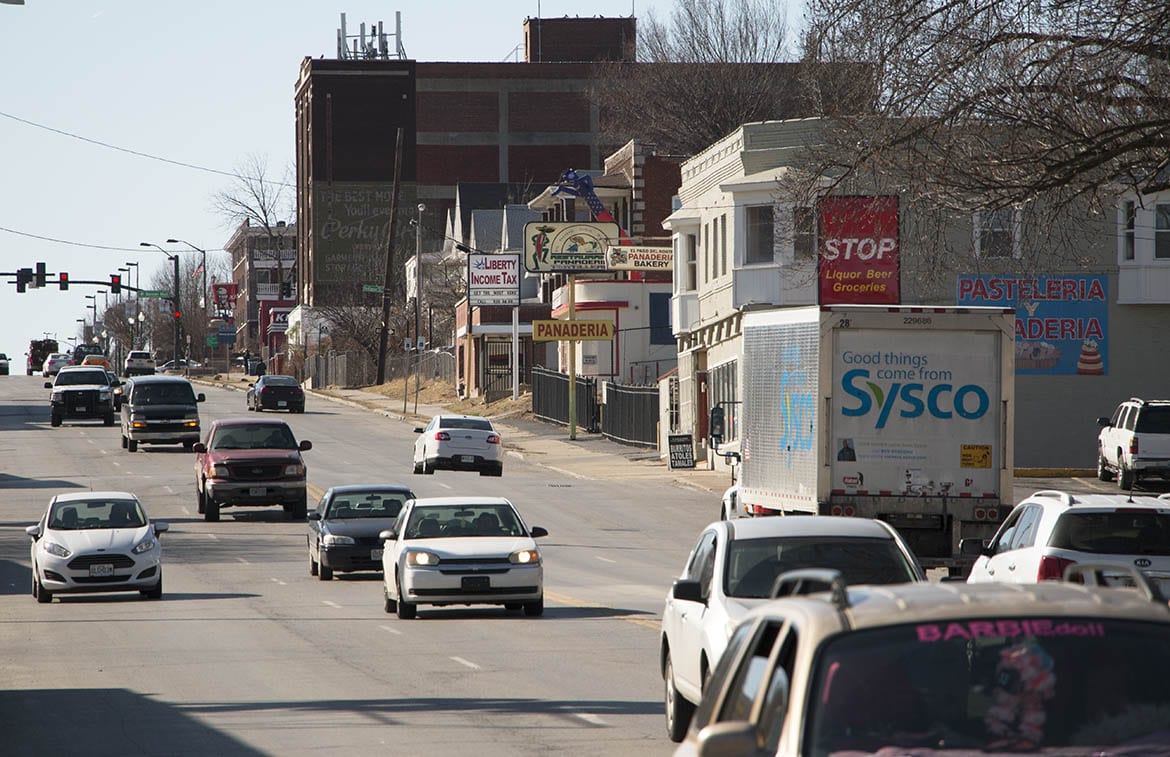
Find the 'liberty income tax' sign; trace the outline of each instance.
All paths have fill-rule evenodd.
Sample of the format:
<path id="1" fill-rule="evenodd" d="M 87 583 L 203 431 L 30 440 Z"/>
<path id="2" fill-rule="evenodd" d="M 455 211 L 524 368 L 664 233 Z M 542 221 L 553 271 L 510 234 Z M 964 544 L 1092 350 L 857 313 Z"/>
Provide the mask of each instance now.
<path id="1" fill-rule="evenodd" d="M 468 254 L 468 295 L 470 307 L 495 305 L 519 306 L 520 257 L 518 253 L 502 253 L 500 254 Z"/>

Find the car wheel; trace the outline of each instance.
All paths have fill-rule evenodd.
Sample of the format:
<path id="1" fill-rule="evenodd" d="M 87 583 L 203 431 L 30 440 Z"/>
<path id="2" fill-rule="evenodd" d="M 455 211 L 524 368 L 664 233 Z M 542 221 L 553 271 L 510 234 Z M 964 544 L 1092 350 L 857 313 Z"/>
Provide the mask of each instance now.
<path id="1" fill-rule="evenodd" d="M 1126 466 L 1122 459 L 1119 463 L 1118 483 L 1121 490 L 1132 490 L 1136 482 L 1136 477 L 1135 472 Z"/>
<path id="2" fill-rule="evenodd" d="M 52 427 L 59 427 L 62 422 L 60 416 L 56 415 L 51 415 L 50 419 L 50 423 Z"/>
<path id="3" fill-rule="evenodd" d="M 396 602 L 396 612 L 399 619 L 407 620 L 416 618 L 417 613 L 417 604 L 406 602 L 402 600 L 403 594 L 400 583 L 396 583 L 398 598 Z"/>
<path id="4" fill-rule="evenodd" d="M 157 585 L 151 588 L 140 592 L 143 597 L 147 599 L 156 600 L 161 599 L 163 594 L 163 584 L 161 572 Z"/>
<path id="5" fill-rule="evenodd" d="M 680 742 L 684 739 L 695 709 L 693 704 L 688 701 L 678 692 L 673 680 L 673 666 L 669 651 L 666 657 L 664 668 L 665 708 L 667 731 L 669 738 L 674 742 Z"/>
<path id="6" fill-rule="evenodd" d="M 138 445 L 137 440 L 127 439 L 126 449 L 130 452 L 136 452 Z"/>
<path id="7" fill-rule="evenodd" d="M 421 474 L 423 471 L 423 465 L 419 462 L 415 462 L 413 466 L 413 474 Z"/>
<path id="8" fill-rule="evenodd" d="M 205 522 L 218 522 L 220 519 L 220 504 L 210 497 L 205 497 L 204 518 Z"/>
<path id="9" fill-rule="evenodd" d="M 317 561 L 313 558 L 313 554 L 311 548 L 309 550 L 309 571 L 311 576 L 317 576 L 319 571 L 319 565 Z"/>
<path id="10" fill-rule="evenodd" d="M 1109 482 L 1114 479 L 1114 474 L 1109 469 L 1103 455 L 1099 453 L 1097 469 L 1097 476 L 1100 481 Z"/>
<path id="11" fill-rule="evenodd" d="M 320 564 L 318 570 L 318 578 L 322 581 L 331 581 L 333 577 L 333 569 L 322 564 Z"/>
<path id="12" fill-rule="evenodd" d="M 295 520 L 304 520 L 307 515 L 307 496 L 302 496 L 299 500 L 295 502 L 289 507 L 288 512 L 291 518 Z"/>
<path id="13" fill-rule="evenodd" d="M 46 589 L 40 581 L 38 576 L 34 573 L 34 585 L 33 589 L 37 602 L 43 604 L 52 602 L 52 593 Z"/>
<path id="14" fill-rule="evenodd" d="M 396 612 L 397 606 L 397 602 L 390 595 L 388 589 L 383 581 L 384 595 L 384 611 L 387 613 L 392 613 Z"/>
<path id="15" fill-rule="evenodd" d="M 543 595 L 540 598 L 534 601 L 524 603 L 523 610 L 525 615 L 531 617 L 538 617 L 543 615 L 544 610 Z"/>
<path id="16" fill-rule="evenodd" d="M 128 442 L 127 438 L 124 434 L 122 435 L 121 436 L 121 445 L 124 450 L 128 447 Z"/>
<path id="17" fill-rule="evenodd" d="M 424 459 L 422 463 L 422 470 L 423 474 L 428 475 L 433 475 L 435 471 L 435 466 L 431 463 Z"/>

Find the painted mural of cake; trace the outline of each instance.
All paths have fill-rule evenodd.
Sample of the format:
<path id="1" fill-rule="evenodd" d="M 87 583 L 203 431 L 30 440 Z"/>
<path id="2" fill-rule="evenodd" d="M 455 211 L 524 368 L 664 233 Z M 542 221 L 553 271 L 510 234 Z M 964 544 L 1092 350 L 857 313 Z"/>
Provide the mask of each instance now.
<path id="1" fill-rule="evenodd" d="M 1016 343 L 1016 369 L 1021 370 L 1049 370 L 1055 367 L 1059 362 L 1061 355 L 1059 348 L 1047 342 L 1039 341 L 1022 341 Z"/>
<path id="2" fill-rule="evenodd" d="M 1104 375 L 1104 370 L 1103 360 L 1099 350 L 1099 345 L 1098 341 L 1092 338 L 1086 338 L 1082 344 L 1081 350 L 1077 365 L 1077 374 L 1084 375 Z"/>

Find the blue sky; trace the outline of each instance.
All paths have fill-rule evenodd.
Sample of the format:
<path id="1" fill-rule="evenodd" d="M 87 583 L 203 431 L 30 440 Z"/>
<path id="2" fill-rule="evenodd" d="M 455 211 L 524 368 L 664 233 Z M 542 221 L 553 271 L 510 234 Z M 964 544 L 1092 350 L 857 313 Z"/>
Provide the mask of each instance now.
<path id="1" fill-rule="evenodd" d="M 252 154 L 266 158 L 270 175 L 280 176 L 294 158 L 293 87 L 304 56 L 336 58 L 336 34 L 343 11 L 352 34 L 360 22 L 381 22 L 392 31 L 395 11 L 402 12 L 403 42 L 408 56 L 421 61 L 504 61 L 523 40 L 524 17 L 576 15 L 583 10 L 606 16 L 667 15 L 673 4 L 670 0 L 596 0 L 587 6 L 567 1 L 400 0 L 396 3 L 345 0 L 340 4 L 303 0 L 203 0 L 193 3 L 130 0 L 25 0 L 24 6 L 0 4 L 0 156 L 0 271 L 12 271 L 44 260 L 50 272 L 67 270 L 72 279 L 105 279 L 128 261 L 139 261 L 142 287 L 170 268 L 162 253 L 138 246 L 144 240 L 179 251 L 186 247 L 165 245 L 166 238 L 184 239 L 207 250 L 221 249 L 231 230 L 212 209 L 212 195 L 231 186 L 229 177 L 96 145 L 58 132 L 181 163 L 229 173 Z M 14 372 L 20 372 L 29 340 L 48 333 L 62 340 L 79 335 L 78 319 L 89 315 L 85 296 L 96 289 L 77 285 L 62 293 L 55 286 L 18 295 L 6 277 L 0 287 L 0 350 L 13 358 Z"/>

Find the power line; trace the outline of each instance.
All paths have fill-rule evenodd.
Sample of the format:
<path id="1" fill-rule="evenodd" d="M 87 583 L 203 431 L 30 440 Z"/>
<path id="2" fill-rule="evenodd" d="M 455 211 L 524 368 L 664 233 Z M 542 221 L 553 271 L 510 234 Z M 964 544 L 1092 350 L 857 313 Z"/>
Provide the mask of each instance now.
<path id="1" fill-rule="evenodd" d="M 139 247 L 128 248 L 93 244 L 60 239 L 34 234 L 0 226 L 0 231 L 24 237 L 29 238 L 72 246 L 93 249 L 112 251 L 141 252 Z M 207 249 L 208 252 L 221 252 L 226 251 L 223 248 Z"/>

